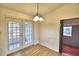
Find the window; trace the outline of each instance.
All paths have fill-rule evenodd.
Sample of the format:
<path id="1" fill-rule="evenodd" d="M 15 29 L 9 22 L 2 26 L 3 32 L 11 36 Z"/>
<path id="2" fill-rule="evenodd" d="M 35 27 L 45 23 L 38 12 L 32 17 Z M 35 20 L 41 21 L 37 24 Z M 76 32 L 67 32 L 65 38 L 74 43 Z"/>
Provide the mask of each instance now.
<path id="1" fill-rule="evenodd" d="M 8 30 L 9 34 L 8 32 L 9 36 L 9 50 L 13 50 L 20 47 L 20 30 L 19 29 L 20 27 L 18 22 L 11 21 L 9 22 L 8 23 Z"/>
<path id="2" fill-rule="evenodd" d="M 72 26 L 66 26 L 64 27 L 63 28 L 63 36 L 72 36 Z"/>
<path id="3" fill-rule="evenodd" d="M 25 43 L 26 44 L 32 43 L 32 23 L 30 22 L 25 22 L 25 28 L 24 26 L 25 31 L 24 31 Z"/>

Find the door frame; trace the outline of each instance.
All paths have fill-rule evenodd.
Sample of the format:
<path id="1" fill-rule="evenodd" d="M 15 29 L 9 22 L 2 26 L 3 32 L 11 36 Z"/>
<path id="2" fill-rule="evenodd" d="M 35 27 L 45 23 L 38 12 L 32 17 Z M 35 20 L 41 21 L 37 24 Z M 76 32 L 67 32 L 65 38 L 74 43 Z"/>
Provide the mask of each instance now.
<path id="1" fill-rule="evenodd" d="M 74 20 L 79 19 L 79 18 L 67 18 L 69 19 L 64 19 L 60 20 L 60 30 L 59 41 L 59 53 L 60 53 L 64 52 L 61 50 L 63 50 L 62 46 L 63 48 L 63 21 L 66 20 Z"/>
<path id="2" fill-rule="evenodd" d="M 60 38 L 59 43 L 59 53 L 62 53 L 62 49 L 63 41 L 62 36 L 63 38 L 63 20 L 60 20 L 60 31 L 59 40 Z"/>

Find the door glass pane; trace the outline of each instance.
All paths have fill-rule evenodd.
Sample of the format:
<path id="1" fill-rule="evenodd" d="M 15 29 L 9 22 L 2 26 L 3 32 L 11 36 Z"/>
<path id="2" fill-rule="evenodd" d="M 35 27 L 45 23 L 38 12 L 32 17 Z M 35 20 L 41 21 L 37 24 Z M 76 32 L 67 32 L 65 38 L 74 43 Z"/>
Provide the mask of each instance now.
<path id="1" fill-rule="evenodd" d="M 19 25 L 19 23 L 15 22 L 9 22 L 8 25 L 9 23 L 8 29 L 9 29 L 8 33 L 9 31 L 9 50 L 13 50 L 20 47 L 20 38 L 19 40 L 20 36 Z"/>
<path id="2" fill-rule="evenodd" d="M 30 22 L 26 22 L 25 25 L 25 44 L 33 43 L 32 42 L 32 23 Z"/>

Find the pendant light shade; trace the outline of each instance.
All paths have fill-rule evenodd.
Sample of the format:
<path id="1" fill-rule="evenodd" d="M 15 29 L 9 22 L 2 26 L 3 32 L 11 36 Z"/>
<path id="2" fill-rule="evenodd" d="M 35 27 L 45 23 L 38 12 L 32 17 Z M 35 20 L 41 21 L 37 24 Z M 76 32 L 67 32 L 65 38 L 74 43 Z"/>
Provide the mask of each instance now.
<path id="1" fill-rule="evenodd" d="M 41 16 L 39 19 L 40 22 L 44 20 L 43 19 Z"/>
<path id="2" fill-rule="evenodd" d="M 35 16 L 33 20 L 34 22 L 35 20 L 35 22 L 39 20 L 39 17 L 37 16 Z"/>
<path id="3" fill-rule="evenodd" d="M 38 22 L 36 21 L 41 21 L 39 22 L 43 21 L 43 18 L 38 16 L 40 15 L 38 14 L 39 12 L 39 4 L 37 4 L 37 13 L 33 20 L 33 21 Z"/>

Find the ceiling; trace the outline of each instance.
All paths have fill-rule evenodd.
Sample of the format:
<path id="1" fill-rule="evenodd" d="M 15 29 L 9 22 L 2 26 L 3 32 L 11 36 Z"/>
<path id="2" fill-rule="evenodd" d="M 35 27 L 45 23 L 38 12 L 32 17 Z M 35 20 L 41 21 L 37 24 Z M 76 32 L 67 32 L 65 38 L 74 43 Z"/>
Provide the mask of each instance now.
<path id="1" fill-rule="evenodd" d="M 37 10 L 36 7 L 37 9 L 37 4 L 35 3 L 2 3 L 1 5 L 0 3 L 0 7 L 9 9 L 15 11 L 20 12 L 26 14 L 32 15 L 32 16 L 36 15 Z M 65 5 L 65 3 L 39 3 L 39 15 L 43 16 L 49 13 L 54 11 L 59 8 Z"/>

